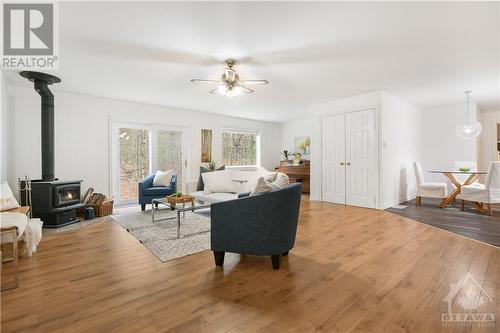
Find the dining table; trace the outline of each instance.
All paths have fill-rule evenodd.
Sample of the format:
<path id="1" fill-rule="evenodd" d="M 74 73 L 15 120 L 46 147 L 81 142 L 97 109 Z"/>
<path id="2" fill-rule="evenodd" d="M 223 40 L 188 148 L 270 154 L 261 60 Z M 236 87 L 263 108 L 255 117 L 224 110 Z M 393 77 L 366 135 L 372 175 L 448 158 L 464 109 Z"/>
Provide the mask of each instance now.
<path id="1" fill-rule="evenodd" d="M 471 170 L 467 171 L 447 170 L 430 170 L 429 173 L 438 174 L 442 174 L 448 178 L 456 188 L 441 202 L 440 207 L 444 208 L 448 205 L 454 202 L 456 197 L 461 193 L 461 187 L 465 185 L 469 185 L 473 183 L 482 175 L 486 175 L 488 173 L 484 171 L 479 171 Z M 457 175 L 464 175 L 468 176 L 465 181 L 461 182 L 457 177 Z"/>

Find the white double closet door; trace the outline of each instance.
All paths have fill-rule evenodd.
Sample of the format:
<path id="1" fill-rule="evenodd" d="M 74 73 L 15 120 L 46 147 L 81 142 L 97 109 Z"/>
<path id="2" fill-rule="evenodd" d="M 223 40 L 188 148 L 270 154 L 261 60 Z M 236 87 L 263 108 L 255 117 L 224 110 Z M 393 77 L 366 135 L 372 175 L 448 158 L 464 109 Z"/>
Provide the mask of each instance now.
<path id="1" fill-rule="evenodd" d="M 322 119 L 322 200 L 335 203 L 372 208 L 376 208 L 376 198 L 378 179 L 378 154 L 375 117 L 375 109 L 368 109 L 329 116 Z"/>

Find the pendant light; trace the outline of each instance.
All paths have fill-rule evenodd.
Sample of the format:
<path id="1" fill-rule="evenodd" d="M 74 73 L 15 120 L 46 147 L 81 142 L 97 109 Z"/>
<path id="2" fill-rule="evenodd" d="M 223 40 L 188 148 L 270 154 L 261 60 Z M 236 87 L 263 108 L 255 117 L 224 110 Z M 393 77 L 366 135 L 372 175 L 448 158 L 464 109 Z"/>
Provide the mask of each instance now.
<path id="1" fill-rule="evenodd" d="M 466 119 L 458 124 L 456 128 L 456 133 L 459 138 L 468 140 L 469 139 L 473 139 L 480 135 L 482 129 L 481 124 L 477 121 L 470 118 L 470 106 L 471 102 L 470 95 L 471 91 L 465 91 L 467 102 L 466 115 Z"/>

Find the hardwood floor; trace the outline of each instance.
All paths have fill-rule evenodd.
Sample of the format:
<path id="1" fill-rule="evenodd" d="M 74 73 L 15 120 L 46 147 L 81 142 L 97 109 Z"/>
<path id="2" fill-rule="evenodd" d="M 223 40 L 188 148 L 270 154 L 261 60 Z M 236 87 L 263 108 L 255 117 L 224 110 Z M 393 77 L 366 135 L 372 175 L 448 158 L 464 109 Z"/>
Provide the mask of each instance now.
<path id="1" fill-rule="evenodd" d="M 387 212 L 303 201 L 296 246 L 283 260 L 280 271 L 273 270 L 268 257 L 244 256 L 227 253 L 224 268 L 216 268 L 210 250 L 163 264 L 134 238 L 108 217 L 79 230 L 47 235 L 43 240 L 35 257 L 20 259 L 20 285 L 18 289 L 1 293 L 1 316 L 2 332 L 252 332 L 262 330 L 272 332 L 457 332 L 498 332 L 500 327 L 441 327 L 441 315 L 449 309 L 443 299 L 449 292 L 450 283 L 456 283 L 468 272 L 494 301 L 487 300 L 475 310 L 479 313 L 491 313 L 500 318 L 500 249 L 416 222 Z M 462 313 L 459 300 L 468 290 L 460 290 L 452 303 L 453 313 Z"/>
<path id="2" fill-rule="evenodd" d="M 443 209 L 438 207 L 440 203 L 440 199 L 423 198 L 421 206 L 415 207 L 415 201 L 411 201 L 401 204 L 408 207 L 404 209 L 389 208 L 387 211 L 431 225 L 452 232 L 500 247 L 500 212 L 496 206 L 492 217 L 488 214 L 478 212 L 471 203 L 467 203 L 465 212 L 461 210 L 459 201 L 458 199 L 456 205 L 450 205 Z"/>

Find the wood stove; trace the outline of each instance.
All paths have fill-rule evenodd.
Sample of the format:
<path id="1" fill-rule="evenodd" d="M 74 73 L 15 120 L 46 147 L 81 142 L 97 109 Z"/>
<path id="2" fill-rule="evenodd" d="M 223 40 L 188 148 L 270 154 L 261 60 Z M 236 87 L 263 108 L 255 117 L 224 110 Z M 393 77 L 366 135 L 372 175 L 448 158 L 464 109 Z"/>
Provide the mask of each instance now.
<path id="1" fill-rule="evenodd" d="M 80 192 L 82 180 L 66 181 L 61 181 L 54 177 L 54 166 L 55 162 L 54 151 L 54 97 L 47 85 L 58 83 L 62 80 L 52 75 L 38 72 L 24 71 L 19 74 L 34 83 L 34 88 L 41 97 L 41 140 L 42 162 L 42 179 L 31 181 L 32 195 L 32 208 L 33 216 L 41 218 L 44 223 L 44 227 L 59 227 L 80 221 L 76 217 L 76 209 L 84 206 L 80 201 Z"/>

